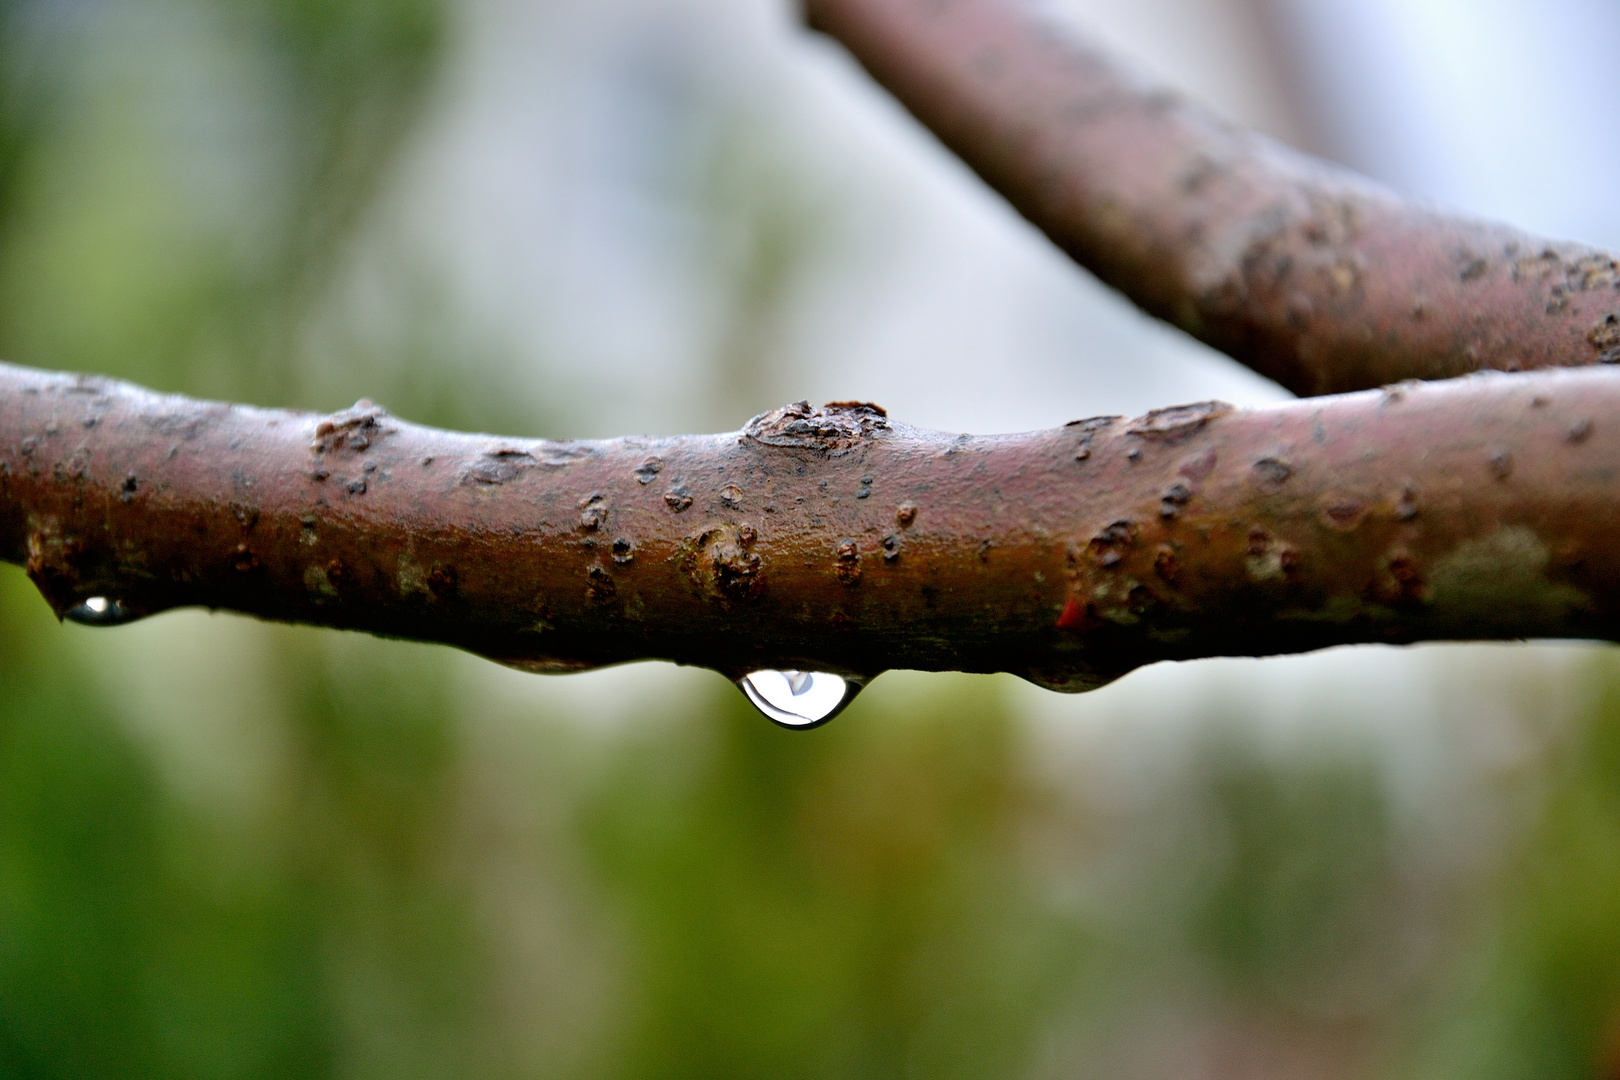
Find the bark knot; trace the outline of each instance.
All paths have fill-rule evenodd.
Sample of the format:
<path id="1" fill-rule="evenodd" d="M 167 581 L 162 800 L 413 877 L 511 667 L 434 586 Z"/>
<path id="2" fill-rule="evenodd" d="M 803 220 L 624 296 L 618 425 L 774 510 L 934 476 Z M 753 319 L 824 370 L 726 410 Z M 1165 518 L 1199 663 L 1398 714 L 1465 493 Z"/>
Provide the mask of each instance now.
<path id="1" fill-rule="evenodd" d="M 362 399 L 350 408 L 333 414 L 317 422 L 311 448 L 317 454 L 335 453 L 347 449 L 357 453 L 365 451 L 372 442 L 391 432 L 382 426 L 388 412 L 366 399 Z"/>
<path id="2" fill-rule="evenodd" d="M 513 448 L 500 448 L 486 451 L 475 463 L 468 467 L 461 483 L 494 486 L 507 482 L 537 464 L 533 456 L 525 451 Z"/>
<path id="3" fill-rule="evenodd" d="M 782 448 L 809 449 L 827 456 L 834 456 L 848 452 L 863 441 L 889 429 L 885 410 L 873 404 L 857 402 L 835 402 L 813 409 L 808 402 L 802 400 L 759 415 L 750 420 L 743 430 L 744 437 L 765 445 Z"/>
<path id="4" fill-rule="evenodd" d="M 682 544 L 679 563 L 691 580 L 709 595 L 724 601 L 746 601 L 757 597 L 763 588 L 763 559 L 752 548 L 758 536 L 754 527 L 725 524 L 709 529 Z"/>
<path id="5" fill-rule="evenodd" d="M 1180 442 L 1194 435 L 1210 421 L 1233 411 L 1233 406 L 1224 402 L 1211 400 L 1202 402 L 1153 410 L 1130 422 L 1126 430 L 1130 434 L 1146 440 L 1170 443 Z"/>

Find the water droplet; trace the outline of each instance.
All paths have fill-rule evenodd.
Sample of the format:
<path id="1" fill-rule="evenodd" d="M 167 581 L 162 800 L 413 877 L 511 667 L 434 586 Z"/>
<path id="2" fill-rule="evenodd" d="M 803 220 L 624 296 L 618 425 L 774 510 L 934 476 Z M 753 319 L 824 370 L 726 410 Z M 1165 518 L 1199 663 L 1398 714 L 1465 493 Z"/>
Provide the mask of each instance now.
<path id="1" fill-rule="evenodd" d="M 737 682 L 748 700 L 769 719 L 781 726 L 801 730 L 816 727 L 832 719 L 853 699 L 860 689 L 860 684 L 832 673 L 794 670 L 759 670 L 746 675 Z"/>
<path id="2" fill-rule="evenodd" d="M 64 618 L 83 625 L 100 626 L 116 625 L 133 620 L 136 616 L 123 605 L 117 601 L 104 596 L 94 596 L 63 613 Z"/>

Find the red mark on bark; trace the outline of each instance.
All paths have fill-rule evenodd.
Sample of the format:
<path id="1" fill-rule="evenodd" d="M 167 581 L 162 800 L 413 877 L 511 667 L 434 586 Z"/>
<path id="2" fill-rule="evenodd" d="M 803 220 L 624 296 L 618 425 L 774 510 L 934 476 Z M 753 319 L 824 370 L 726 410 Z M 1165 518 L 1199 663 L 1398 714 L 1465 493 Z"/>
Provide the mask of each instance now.
<path id="1" fill-rule="evenodd" d="M 1070 596 L 1057 621 L 1057 627 L 1062 630 L 1080 632 L 1090 629 L 1094 625 L 1095 621 L 1087 606 L 1074 596 Z"/>

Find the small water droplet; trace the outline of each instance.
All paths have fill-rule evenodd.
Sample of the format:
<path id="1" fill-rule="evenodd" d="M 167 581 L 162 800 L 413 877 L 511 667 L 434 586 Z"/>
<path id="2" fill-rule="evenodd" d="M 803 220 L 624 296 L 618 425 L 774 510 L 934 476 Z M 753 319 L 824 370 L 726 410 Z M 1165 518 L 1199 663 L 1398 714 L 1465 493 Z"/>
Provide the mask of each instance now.
<path id="1" fill-rule="evenodd" d="M 83 625 L 102 626 L 115 625 L 133 620 L 136 616 L 119 602 L 104 596 L 94 596 L 64 612 L 63 617 L 69 620 Z"/>
<path id="2" fill-rule="evenodd" d="M 746 675 L 737 682 L 748 700 L 769 719 L 781 726 L 801 730 L 816 727 L 832 719 L 853 699 L 860 689 L 859 684 L 832 673 L 794 670 L 759 670 Z"/>

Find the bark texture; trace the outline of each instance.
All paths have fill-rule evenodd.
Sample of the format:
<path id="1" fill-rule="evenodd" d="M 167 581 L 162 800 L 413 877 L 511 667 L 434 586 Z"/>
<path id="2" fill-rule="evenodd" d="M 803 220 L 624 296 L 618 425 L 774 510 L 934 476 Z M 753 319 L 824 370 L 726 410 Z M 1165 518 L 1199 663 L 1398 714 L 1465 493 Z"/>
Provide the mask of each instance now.
<path id="1" fill-rule="evenodd" d="M 1609 253 L 1416 206 L 1370 181 L 1227 123 L 1117 68 L 1030 0 L 804 0 L 810 24 L 834 36 L 952 150 L 1075 259 L 1151 313 L 1175 324 L 1301 395 L 1365 389 L 1408 378 L 1445 378 L 1484 368 L 1516 370 L 1620 361 L 1620 263 Z"/>
<path id="2" fill-rule="evenodd" d="M 864 679 L 892 667 L 1012 672 L 1054 689 L 1083 690 L 1157 659 L 1294 652 L 1349 642 L 1620 635 L 1620 382 L 1604 370 L 1480 376 L 1242 411 L 1214 401 L 1024 434 L 978 437 L 910 429 L 869 404 L 787 405 L 725 435 L 574 443 L 441 432 L 407 423 L 366 402 L 328 417 L 154 395 L 129 384 L 0 365 L 0 557 L 22 564 L 59 616 L 113 623 L 188 604 L 453 644 L 532 671 L 566 671 L 649 657 L 712 667 L 733 677 L 760 667 L 828 670 Z"/>

